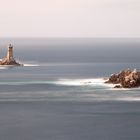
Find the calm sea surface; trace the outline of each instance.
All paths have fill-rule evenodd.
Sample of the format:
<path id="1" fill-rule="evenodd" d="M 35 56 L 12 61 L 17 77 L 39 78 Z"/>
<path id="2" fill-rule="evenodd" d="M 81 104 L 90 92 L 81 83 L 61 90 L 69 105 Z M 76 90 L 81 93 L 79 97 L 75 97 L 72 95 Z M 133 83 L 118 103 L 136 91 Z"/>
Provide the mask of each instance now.
<path id="1" fill-rule="evenodd" d="M 8 39 L 0 39 L 0 58 L 5 55 L 7 47 L 6 48 L 7 43 L 12 43 L 14 46 L 14 52 L 15 58 L 25 65 L 22 67 L 0 67 L 0 139 L 3 140 L 79 140 L 140 140 L 140 89 L 113 89 L 111 85 L 105 85 L 103 78 L 108 77 L 111 73 L 118 72 L 123 69 L 131 68 L 132 69 L 136 68 L 140 70 L 140 39 L 79 39 L 48 39 L 40 39 L 36 38 L 28 39 L 25 38 L 17 39 L 6 38 Z"/>

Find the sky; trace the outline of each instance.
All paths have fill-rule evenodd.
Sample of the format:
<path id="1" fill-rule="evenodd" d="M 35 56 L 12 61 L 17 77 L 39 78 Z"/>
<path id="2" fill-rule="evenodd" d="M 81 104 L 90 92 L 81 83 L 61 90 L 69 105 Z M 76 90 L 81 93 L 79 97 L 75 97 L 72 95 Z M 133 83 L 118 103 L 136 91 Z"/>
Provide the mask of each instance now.
<path id="1" fill-rule="evenodd" d="M 140 38 L 140 0 L 0 0 L 0 36 L 3 37 L 67 37 L 78 37 L 103 38 L 103 37 L 107 38 L 114 37 L 112 38 L 119 37 L 131 37 L 136 38 L 134 37 Z"/>

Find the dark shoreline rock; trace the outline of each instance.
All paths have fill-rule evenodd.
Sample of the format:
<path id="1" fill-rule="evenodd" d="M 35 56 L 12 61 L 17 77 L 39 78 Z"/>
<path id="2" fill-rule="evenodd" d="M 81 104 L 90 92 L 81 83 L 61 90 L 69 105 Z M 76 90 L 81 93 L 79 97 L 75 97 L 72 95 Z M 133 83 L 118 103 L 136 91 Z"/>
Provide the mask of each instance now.
<path id="1" fill-rule="evenodd" d="M 120 85 L 115 85 L 114 88 L 122 88 L 122 86 Z"/>
<path id="2" fill-rule="evenodd" d="M 111 75 L 107 81 L 104 82 L 108 84 L 113 84 L 115 85 L 114 88 L 131 88 L 140 87 L 140 72 L 135 69 L 133 70 L 128 69 L 126 70 L 120 71 L 119 73 L 113 74 Z"/>

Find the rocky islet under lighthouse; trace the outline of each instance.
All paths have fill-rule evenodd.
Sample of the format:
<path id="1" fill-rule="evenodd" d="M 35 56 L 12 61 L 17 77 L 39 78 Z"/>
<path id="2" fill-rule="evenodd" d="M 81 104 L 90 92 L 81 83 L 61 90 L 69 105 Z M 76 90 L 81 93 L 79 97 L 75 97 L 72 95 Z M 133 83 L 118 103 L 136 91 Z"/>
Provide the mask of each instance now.
<path id="1" fill-rule="evenodd" d="M 10 43 L 8 46 L 8 50 L 6 56 L 0 60 L 0 65 L 13 65 L 20 66 L 21 64 L 17 62 L 14 58 L 13 53 L 13 47 Z"/>

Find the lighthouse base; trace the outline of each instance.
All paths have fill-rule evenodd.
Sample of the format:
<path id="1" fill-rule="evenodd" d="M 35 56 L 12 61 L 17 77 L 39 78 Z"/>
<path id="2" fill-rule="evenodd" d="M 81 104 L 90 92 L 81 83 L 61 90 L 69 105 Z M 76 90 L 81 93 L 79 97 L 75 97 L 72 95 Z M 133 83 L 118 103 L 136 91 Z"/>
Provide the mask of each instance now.
<path id="1" fill-rule="evenodd" d="M 0 65 L 12 65 L 21 66 L 23 64 L 21 64 L 17 62 L 15 62 L 17 61 L 13 59 L 11 60 L 7 60 L 9 59 L 5 58 L 0 61 Z"/>

